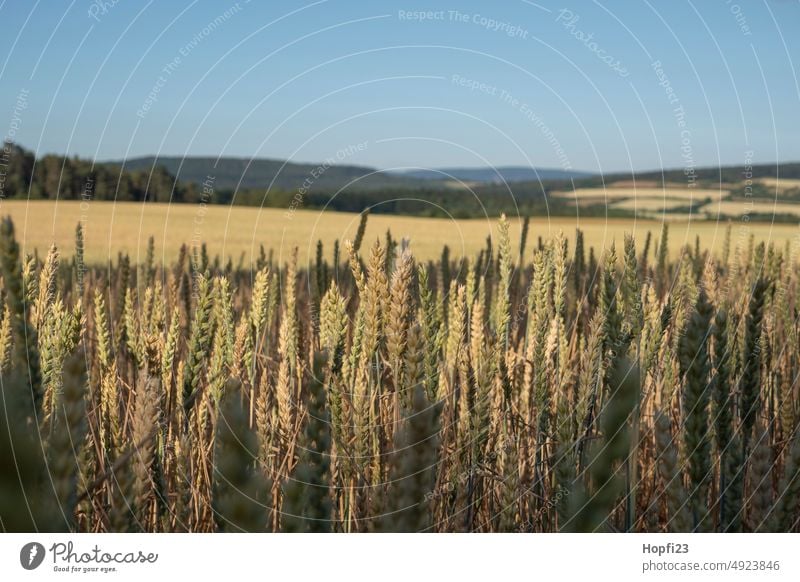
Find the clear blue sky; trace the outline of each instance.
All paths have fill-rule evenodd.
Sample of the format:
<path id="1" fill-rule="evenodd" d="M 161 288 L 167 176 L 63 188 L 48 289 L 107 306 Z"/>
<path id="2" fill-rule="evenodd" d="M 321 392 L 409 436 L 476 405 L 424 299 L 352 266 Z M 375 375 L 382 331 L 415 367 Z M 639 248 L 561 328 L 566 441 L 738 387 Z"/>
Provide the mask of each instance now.
<path id="1" fill-rule="evenodd" d="M 527 164 L 598 171 L 743 164 L 751 151 L 753 162 L 800 160 L 800 4 L 796 1 L 716 0 L 568 1 L 560 3 L 507 0 L 502 2 L 382 1 L 151 2 L 0 0 L 0 135 L 13 126 L 17 142 L 40 153 L 54 152 L 106 160 L 154 153 L 284 158 L 317 162 L 340 154 L 343 162 L 387 168 Z M 421 22 L 409 13 L 420 10 L 436 11 Z M 21 91 L 26 108 L 17 107 Z"/>

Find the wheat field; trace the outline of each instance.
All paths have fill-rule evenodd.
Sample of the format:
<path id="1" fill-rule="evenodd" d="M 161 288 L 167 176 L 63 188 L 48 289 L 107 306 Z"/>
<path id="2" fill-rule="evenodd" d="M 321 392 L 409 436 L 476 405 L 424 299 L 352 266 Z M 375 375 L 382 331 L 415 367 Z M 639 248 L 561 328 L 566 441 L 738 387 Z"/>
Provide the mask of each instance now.
<path id="1" fill-rule="evenodd" d="M 725 215 L 734 215 L 744 210 L 749 214 L 759 214 L 769 216 L 782 215 L 800 216 L 800 205 L 789 203 L 784 203 L 767 200 L 737 200 L 735 201 L 723 201 L 708 208 Z"/>
<path id="2" fill-rule="evenodd" d="M 120 253 L 127 254 L 134 263 L 145 261 L 149 239 L 153 236 L 156 261 L 168 264 L 175 260 L 184 244 L 194 251 L 205 245 L 209 254 L 220 257 L 220 262 L 252 267 L 261 253 L 261 247 L 285 262 L 293 248 L 297 246 L 300 266 L 314 262 L 317 240 L 329 247 L 355 237 L 360 218 L 358 214 L 297 209 L 288 214 L 285 209 L 240 207 L 99 202 L 0 200 L 0 216 L 10 216 L 14 222 L 23 255 L 36 253 L 43 258 L 52 244 L 56 244 L 63 258 L 74 258 L 74 228 L 80 221 L 84 234 L 84 260 L 91 265 L 104 265 L 117 260 Z M 453 257 L 474 257 L 485 246 L 487 237 L 497 237 L 496 218 L 454 220 L 373 214 L 367 223 L 366 239 L 384 238 L 389 230 L 398 240 L 407 238 L 417 260 L 439 259 L 445 243 Z M 576 228 L 582 231 L 585 245 L 603 253 L 613 244 L 622 245 L 622 233 L 632 234 L 640 251 L 647 235 L 658 235 L 663 221 L 646 219 L 584 218 L 579 214 L 575 217 L 531 217 L 529 223 L 532 240 L 553 238 L 562 232 L 573 245 Z M 722 252 L 727 224 L 685 215 L 670 216 L 670 257 L 676 258 L 684 244 L 694 245 L 698 236 L 702 247 L 717 255 Z M 740 222 L 732 222 L 734 242 L 743 246 L 749 237 L 781 248 L 800 240 L 798 225 Z M 524 218 L 509 217 L 511 239 L 519 239 Z M 731 216 L 744 215 L 749 207 L 743 202 L 725 208 Z M 707 211 L 713 215 L 718 205 L 713 205 Z"/>
<path id="3" fill-rule="evenodd" d="M 620 199 L 654 200 L 679 199 L 687 202 L 694 201 L 699 202 L 708 198 L 714 201 L 719 201 L 729 194 L 728 190 L 716 189 L 702 189 L 682 187 L 660 187 L 635 187 L 579 188 L 569 191 L 552 192 L 554 196 L 577 200 L 585 198 L 596 199 L 604 199 L 610 202 Z"/>
<path id="4" fill-rule="evenodd" d="M 668 211 L 687 206 L 687 201 L 683 199 L 671 198 L 665 198 L 631 198 L 612 203 L 611 207 L 615 209 L 623 209 L 632 211 L 656 213 L 660 211 Z"/>
<path id="5" fill-rule="evenodd" d="M 759 178 L 754 181 L 773 188 L 777 192 L 800 187 L 800 180 L 796 179 L 779 178 Z"/>
<path id="6" fill-rule="evenodd" d="M 288 240 L 284 253 L 260 252 L 244 266 L 209 252 L 219 246 L 182 246 L 162 262 L 154 238 L 137 257 L 121 252 L 94 266 L 81 223 L 37 258 L 21 251 L 19 220 L 3 219 L 0 231 L 2 274 L 0 456 L 0 518 L 6 531 L 167 532 L 266 531 L 299 532 L 685 532 L 799 531 L 800 449 L 798 398 L 798 246 L 769 244 L 722 226 L 719 253 L 675 235 L 672 224 L 639 241 L 617 230 L 617 244 L 596 249 L 583 234 L 534 237 L 533 221 L 515 232 L 505 217 L 492 223 L 494 236 L 463 258 L 445 247 L 421 260 L 403 241 L 402 221 L 393 222 L 391 236 L 364 214 L 352 227 L 336 229 L 342 244 L 313 243 L 313 260 L 303 264 Z"/>

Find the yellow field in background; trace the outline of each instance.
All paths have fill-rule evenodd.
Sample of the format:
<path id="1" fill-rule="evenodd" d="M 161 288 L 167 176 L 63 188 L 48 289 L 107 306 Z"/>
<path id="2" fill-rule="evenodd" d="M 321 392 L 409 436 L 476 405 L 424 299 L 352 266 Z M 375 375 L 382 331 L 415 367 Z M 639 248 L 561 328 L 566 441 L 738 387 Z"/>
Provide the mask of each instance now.
<path id="1" fill-rule="evenodd" d="M 800 204 L 774 202 L 767 200 L 755 200 L 751 201 L 736 200 L 732 201 L 722 201 L 717 205 L 709 206 L 703 210 L 718 212 L 729 215 L 736 215 L 745 212 L 751 214 L 775 215 L 786 214 L 800 216 Z"/>
<path id="2" fill-rule="evenodd" d="M 580 188 L 570 191 L 553 192 L 552 195 L 568 199 L 579 199 L 586 198 L 614 200 L 622 198 L 628 198 L 640 200 L 651 199 L 661 200 L 665 199 L 679 199 L 687 201 L 692 200 L 698 202 L 708 199 L 712 201 L 720 200 L 729 194 L 728 190 L 714 189 L 665 188 L 649 188 L 639 187 L 633 188 L 615 187 L 604 188 Z"/>
<path id="3" fill-rule="evenodd" d="M 611 203 L 611 207 L 618 209 L 622 209 L 640 212 L 647 211 L 649 212 L 667 210 L 688 206 L 687 200 L 670 198 L 646 198 L 644 199 L 628 199 L 617 202 Z"/>
<path id="4" fill-rule="evenodd" d="M 25 253 L 32 253 L 36 247 L 41 255 L 55 241 L 64 257 L 73 255 L 75 226 L 83 220 L 85 231 L 85 254 L 87 262 L 102 263 L 124 251 L 136 262 L 143 258 L 149 236 L 154 236 L 157 257 L 169 263 L 176 259 L 181 243 L 196 246 L 205 241 L 212 257 L 219 254 L 225 263 L 231 256 L 235 263 L 244 252 L 246 265 L 254 252 L 257 256 L 260 244 L 285 260 L 293 246 L 299 246 L 301 261 L 313 259 L 318 238 L 325 244 L 325 255 L 330 258 L 334 240 L 353 239 L 359 220 L 358 214 L 298 210 L 288 218 L 284 209 L 264 209 L 240 207 L 94 202 L 82 206 L 80 202 L 4 201 L 0 203 L 0 215 L 11 215 L 15 223 L 18 239 Z M 364 250 L 378 237 L 383 241 L 388 228 L 396 239 L 409 238 L 414 255 L 420 260 L 438 257 L 444 244 L 450 245 L 452 256 L 473 255 L 484 247 L 486 239 L 496 227 L 496 219 L 455 220 L 382 215 L 370 215 L 364 245 Z M 648 230 L 656 241 L 662 225 L 659 221 L 650 220 L 556 217 L 534 217 L 531 221 L 528 249 L 535 244 L 538 236 L 546 238 L 563 231 L 573 245 L 575 228 L 579 226 L 584 231 L 587 245 L 600 250 L 609 246 L 613 240 L 621 247 L 624 232 L 633 232 L 642 245 Z M 721 249 L 726 226 L 723 222 L 670 222 L 670 250 L 674 255 L 684 243 L 694 245 L 695 235 L 699 235 L 704 248 Z M 732 243 L 745 245 L 751 233 L 759 240 L 770 240 L 781 246 L 790 238 L 800 242 L 800 228 L 796 225 L 735 222 L 733 226 Z M 513 244 L 518 245 L 521 220 L 511 216 Z"/>
<path id="5" fill-rule="evenodd" d="M 756 181 L 768 186 L 772 187 L 778 190 L 784 190 L 789 189 L 796 188 L 800 187 L 800 180 L 796 179 L 787 179 L 765 178 L 761 178 L 756 180 Z"/>

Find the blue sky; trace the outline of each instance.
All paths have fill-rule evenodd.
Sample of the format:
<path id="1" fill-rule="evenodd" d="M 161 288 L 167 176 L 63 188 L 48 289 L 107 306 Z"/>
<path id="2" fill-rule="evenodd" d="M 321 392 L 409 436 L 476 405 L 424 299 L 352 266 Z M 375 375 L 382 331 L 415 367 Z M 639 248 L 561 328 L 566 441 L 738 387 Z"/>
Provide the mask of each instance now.
<path id="1" fill-rule="evenodd" d="M 342 162 L 386 168 L 503 165 L 528 165 L 598 171 L 704 166 L 800 160 L 800 2 L 794 1 L 671 0 L 539 2 L 405 1 L 229 2 L 38 1 L 8 0 L 0 4 L 4 34 L 0 39 L 0 135 L 13 126 L 17 142 L 40 153 L 54 152 L 99 159 L 154 154 L 288 158 L 298 161 L 320 161 L 338 156 Z"/>

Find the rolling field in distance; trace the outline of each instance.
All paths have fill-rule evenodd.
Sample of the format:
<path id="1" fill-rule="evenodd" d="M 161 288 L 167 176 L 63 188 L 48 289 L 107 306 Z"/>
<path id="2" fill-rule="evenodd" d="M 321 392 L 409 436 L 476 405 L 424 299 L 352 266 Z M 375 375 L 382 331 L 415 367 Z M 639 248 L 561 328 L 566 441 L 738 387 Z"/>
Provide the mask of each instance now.
<path id="1" fill-rule="evenodd" d="M 0 205 L 0 215 L 10 215 L 17 226 L 18 237 L 24 253 L 33 253 L 35 248 L 42 257 L 52 243 L 56 243 L 65 258 L 74 252 L 75 228 L 79 220 L 83 222 L 86 241 L 86 260 L 90 263 L 104 263 L 119 252 L 127 252 L 134 263 L 143 258 L 149 237 L 154 236 L 157 255 L 168 263 L 174 261 L 182 244 L 195 245 L 206 242 L 210 256 L 219 254 L 225 262 L 230 256 L 236 263 L 244 252 L 247 265 L 253 252 L 257 256 L 261 245 L 285 258 L 294 246 L 299 247 L 301 262 L 313 259 L 317 240 L 322 240 L 328 253 L 335 240 L 353 239 L 359 222 L 359 214 L 297 210 L 288 218 L 285 209 L 212 206 L 95 202 L 83 205 L 76 201 L 3 201 Z M 374 214 L 369 217 L 365 240 L 384 239 L 388 228 L 395 238 L 409 237 L 415 257 L 424 260 L 439 258 L 443 244 L 449 245 L 453 256 L 474 256 L 485 244 L 486 236 L 496 236 L 496 219 L 451 220 Z M 634 234 L 638 244 L 642 245 L 648 230 L 656 241 L 661 228 L 659 220 L 558 217 L 531 217 L 529 240 L 535 245 L 537 237 L 549 238 L 562 231 L 573 245 L 576 226 L 584 231 L 586 244 L 598 250 L 608 248 L 613 241 L 620 247 L 625 232 Z M 718 253 L 722 247 L 727 222 L 670 221 L 669 244 L 671 254 L 676 255 L 684 244 L 693 245 L 698 234 L 702 246 Z M 747 223 L 733 221 L 732 244 L 745 245 L 751 233 L 759 241 L 772 242 L 781 249 L 788 240 L 800 239 L 800 227 L 789 224 Z M 519 240 L 521 219 L 510 216 L 512 240 Z"/>
<path id="2" fill-rule="evenodd" d="M 748 203 L 748 212 L 768 215 L 779 214 L 784 214 L 800 216 L 800 205 L 791 203 L 784 203 L 767 200 L 755 200 Z M 730 214 L 739 211 L 742 207 L 743 203 L 740 199 L 735 201 L 723 201 L 718 204 L 712 206 L 713 210 L 725 214 Z"/>
<path id="3" fill-rule="evenodd" d="M 779 179 L 775 178 L 761 178 L 756 181 L 779 191 L 781 191 L 800 187 L 800 180 L 783 178 Z"/>
<path id="4" fill-rule="evenodd" d="M 604 198 L 610 201 L 617 199 L 656 199 L 660 200 L 669 199 L 678 199 L 686 201 L 696 200 L 700 201 L 710 197 L 711 201 L 720 199 L 729 193 L 725 190 L 713 189 L 688 189 L 684 187 L 673 187 L 657 188 L 637 187 L 633 188 L 623 187 L 610 187 L 606 188 L 580 188 L 570 191 L 554 192 L 553 195 L 565 198 L 570 198 L 579 200 L 583 198 Z"/>

